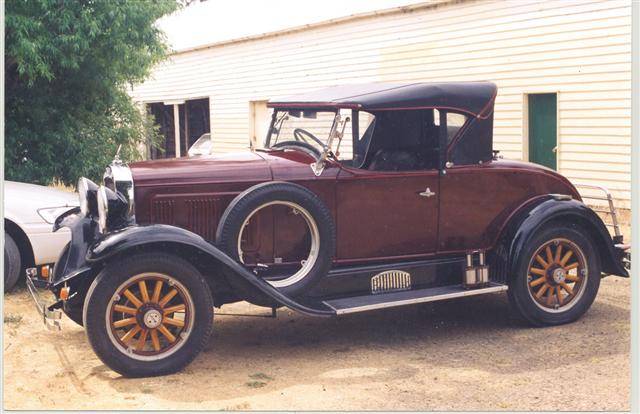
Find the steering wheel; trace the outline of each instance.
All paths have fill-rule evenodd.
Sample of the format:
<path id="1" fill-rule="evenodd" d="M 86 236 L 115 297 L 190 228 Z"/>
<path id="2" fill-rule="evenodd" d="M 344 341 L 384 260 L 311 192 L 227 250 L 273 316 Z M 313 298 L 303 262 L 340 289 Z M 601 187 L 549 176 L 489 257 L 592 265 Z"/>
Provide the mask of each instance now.
<path id="1" fill-rule="evenodd" d="M 317 148 L 310 144 L 304 141 L 283 141 L 270 146 L 273 148 L 296 147 L 301 147 L 314 154 L 318 159 L 321 155 L 321 152 Z"/>
<path id="2" fill-rule="evenodd" d="M 324 147 L 324 143 L 313 135 L 313 134 L 301 128 L 296 128 L 293 132 L 294 138 L 298 141 L 304 142 L 308 143 L 308 140 L 303 136 L 306 136 L 314 141 L 322 147 Z"/>

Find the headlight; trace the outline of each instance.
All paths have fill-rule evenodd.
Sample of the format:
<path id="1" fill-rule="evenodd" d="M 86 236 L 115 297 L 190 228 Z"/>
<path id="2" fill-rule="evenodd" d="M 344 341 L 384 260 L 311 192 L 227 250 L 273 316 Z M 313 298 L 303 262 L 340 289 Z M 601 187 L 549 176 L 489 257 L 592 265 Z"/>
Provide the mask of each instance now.
<path id="1" fill-rule="evenodd" d="M 107 227 L 108 215 L 108 201 L 106 193 L 106 187 L 102 186 L 101 185 L 97 193 L 98 222 L 99 230 L 102 233 L 106 232 Z"/>
<path id="2" fill-rule="evenodd" d="M 84 177 L 81 177 L 78 182 L 77 188 L 79 195 L 79 201 L 81 212 L 84 216 L 93 215 L 97 215 L 97 205 L 96 194 L 98 190 L 98 186 L 90 180 Z"/>
<path id="3" fill-rule="evenodd" d="M 128 214 L 132 216 L 134 215 L 134 187 L 131 169 L 120 161 L 115 159 L 110 166 L 107 167 L 103 176 L 104 185 L 109 189 L 115 192 L 118 192 L 122 194 L 128 203 Z"/>
<path id="4" fill-rule="evenodd" d="M 63 206 L 61 207 L 55 207 L 38 209 L 37 211 L 39 215 L 43 218 L 46 223 L 53 224 L 57 217 L 70 210 L 75 207 L 67 206 Z"/>
<path id="5" fill-rule="evenodd" d="M 121 193 L 117 193 L 104 186 L 100 186 L 96 195 L 97 200 L 98 222 L 99 232 L 104 233 L 108 230 L 118 228 L 127 225 L 128 221 L 128 205 L 127 201 Z"/>

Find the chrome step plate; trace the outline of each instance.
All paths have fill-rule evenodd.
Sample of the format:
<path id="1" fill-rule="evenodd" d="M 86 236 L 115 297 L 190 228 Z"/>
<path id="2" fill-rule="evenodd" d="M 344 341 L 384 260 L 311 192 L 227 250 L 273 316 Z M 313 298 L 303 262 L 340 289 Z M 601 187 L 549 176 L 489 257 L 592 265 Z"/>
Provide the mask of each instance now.
<path id="1" fill-rule="evenodd" d="M 507 285 L 492 282 L 487 286 L 482 288 L 470 289 L 466 289 L 459 285 L 403 291 L 337 299 L 323 301 L 324 304 L 335 311 L 337 315 L 361 312 L 370 310 L 388 308 L 420 303 L 430 302 L 468 296 L 505 291 L 509 288 Z"/>

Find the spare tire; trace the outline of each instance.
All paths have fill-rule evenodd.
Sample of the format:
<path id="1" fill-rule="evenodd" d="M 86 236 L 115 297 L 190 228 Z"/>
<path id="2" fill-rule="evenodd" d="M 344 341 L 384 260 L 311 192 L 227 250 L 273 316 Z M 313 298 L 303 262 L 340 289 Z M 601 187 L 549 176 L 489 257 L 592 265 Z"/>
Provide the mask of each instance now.
<path id="1" fill-rule="evenodd" d="M 216 235 L 216 244 L 231 257 L 237 261 L 243 263 L 241 244 L 242 231 L 256 213 L 264 208 L 276 205 L 286 206 L 292 209 L 294 214 L 299 214 L 306 222 L 310 237 L 309 246 L 309 255 L 306 260 L 302 260 L 300 269 L 294 273 L 275 280 L 266 280 L 285 295 L 292 296 L 297 296 L 303 293 L 311 286 L 328 273 L 331 267 L 335 249 L 335 228 L 331 214 L 320 198 L 306 188 L 296 184 L 284 182 L 268 182 L 253 186 L 235 197 L 226 209 L 220 220 Z"/>

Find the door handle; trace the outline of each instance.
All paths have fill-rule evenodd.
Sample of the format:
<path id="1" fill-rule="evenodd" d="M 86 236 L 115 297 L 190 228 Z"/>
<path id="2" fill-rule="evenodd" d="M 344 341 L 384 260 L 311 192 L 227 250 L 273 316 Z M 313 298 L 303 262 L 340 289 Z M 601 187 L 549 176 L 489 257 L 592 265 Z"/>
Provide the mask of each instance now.
<path id="1" fill-rule="evenodd" d="M 426 197 L 431 197 L 435 195 L 436 195 L 436 193 L 431 191 L 429 187 L 427 187 L 427 189 L 425 191 L 417 193 L 421 196 Z"/>

